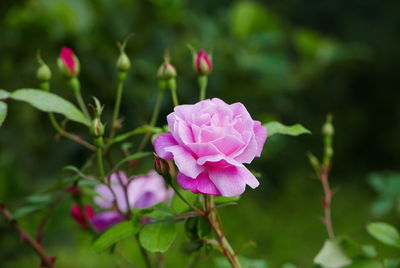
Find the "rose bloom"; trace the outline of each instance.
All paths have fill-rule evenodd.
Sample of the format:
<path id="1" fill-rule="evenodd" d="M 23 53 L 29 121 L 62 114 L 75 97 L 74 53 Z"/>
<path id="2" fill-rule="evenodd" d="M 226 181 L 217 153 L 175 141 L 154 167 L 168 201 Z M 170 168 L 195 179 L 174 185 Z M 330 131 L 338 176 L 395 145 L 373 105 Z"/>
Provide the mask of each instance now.
<path id="1" fill-rule="evenodd" d="M 158 156 L 166 160 L 173 159 L 179 170 L 177 177 L 178 182 L 183 189 L 190 190 L 194 193 L 201 193 L 214 195 L 235 196 L 242 194 L 245 190 L 246 185 L 255 188 L 260 184 L 255 177 L 242 163 L 251 163 L 255 157 L 259 157 L 267 136 L 267 129 L 258 121 L 253 120 L 243 104 L 235 103 L 230 105 L 217 98 L 212 99 L 201 101 L 193 105 L 184 105 L 176 106 L 173 112 L 167 116 L 168 125 L 170 133 L 158 135 L 154 142 L 154 147 Z"/>
<path id="2" fill-rule="evenodd" d="M 95 203 L 100 207 L 107 210 L 96 215 L 91 219 L 94 227 L 100 232 L 113 225 L 123 220 L 123 216 L 119 212 L 125 213 L 129 210 L 127 209 L 136 208 L 140 209 L 150 207 L 159 203 L 167 201 L 171 199 L 173 193 L 172 189 L 167 189 L 164 182 L 164 179 L 154 171 L 150 171 L 148 174 L 144 175 L 135 176 L 129 179 L 124 172 L 113 173 L 109 178 L 110 187 L 104 184 L 96 186 L 95 189 L 98 195 L 94 199 Z M 113 209 L 117 206 L 118 210 Z"/>

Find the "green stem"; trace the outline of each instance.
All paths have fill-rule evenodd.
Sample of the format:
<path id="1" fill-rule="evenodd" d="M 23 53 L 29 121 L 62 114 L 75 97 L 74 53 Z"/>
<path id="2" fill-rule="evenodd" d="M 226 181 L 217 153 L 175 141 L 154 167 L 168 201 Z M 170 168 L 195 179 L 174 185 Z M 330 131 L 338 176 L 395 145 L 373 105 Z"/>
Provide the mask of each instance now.
<path id="1" fill-rule="evenodd" d="M 97 155 L 98 165 L 100 176 L 103 181 L 105 181 L 105 175 L 103 161 L 103 155 L 101 146 L 98 146 L 96 151 Z"/>
<path id="2" fill-rule="evenodd" d="M 80 144 L 88 149 L 93 151 L 96 150 L 96 147 L 82 139 L 82 138 L 74 134 L 68 132 L 60 127 L 53 113 L 48 113 L 49 119 L 53 127 L 60 135 L 65 137 Z"/>
<path id="3" fill-rule="evenodd" d="M 213 204 L 212 197 L 211 198 L 208 202 L 210 210 L 207 211 L 207 218 L 209 221 L 218 239 L 218 241 L 223 252 L 223 253 L 226 257 L 233 268 L 241 268 L 237 255 L 231 246 L 224 234 L 221 221 L 218 212 Z"/>
<path id="4" fill-rule="evenodd" d="M 175 78 L 172 78 L 167 81 L 167 84 L 171 92 L 172 100 L 173 100 L 173 104 L 174 106 L 178 106 L 179 104 L 177 95 L 176 90 L 176 82 Z"/>
<path id="5" fill-rule="evenodd" d="M 74 77 L 70 79 L 70 85 L 73 90 L 74 94 L 80 108 L 84 114 L 88 119 L 91 119 L 90 115 L 87 109 L 81 94 L 80 85 L 80 84 L 79 80 L 75 77 Z"/>
<path id="6" fill-rule="evenodd" d="M 114 108 L 113 118 L 112 121 L 110 138 L 113 138 L 115 134 L 116 129 L 116 123 L 118 119 L 119 115 L 120 108 L 123 90 L 123 87 L 124 79 L 119 79 L 118 85 L 116 98 Z"/>
<path id="7" fill-rule="evenodd" d="M 201 75 L 203 76 L 199 76 L 198 81 L 200 89 L 200 101 L 205 99 L 206 95 L 206 91 L 208 79 L 209 78 L 205 75 Z"/>
<path id="8" fill-rule="evenodd" d="M 184 197 L 182 195 L 171 182 L 170 186 L 175 192 L 178 197 L 186 204 L 196 212 L 199 216 L 206 217 L 206 213 L 192 204 Z"/>
<path id="9" fill-rule="evenodd" d="M 147 251 L 141 246 L 139 239 L 139 235 L 137 234 L 135 235 L 138 246 L 140 250 L 146 266 L 148 268 L 152 268 L 152 264 L 149 256 Z"/>

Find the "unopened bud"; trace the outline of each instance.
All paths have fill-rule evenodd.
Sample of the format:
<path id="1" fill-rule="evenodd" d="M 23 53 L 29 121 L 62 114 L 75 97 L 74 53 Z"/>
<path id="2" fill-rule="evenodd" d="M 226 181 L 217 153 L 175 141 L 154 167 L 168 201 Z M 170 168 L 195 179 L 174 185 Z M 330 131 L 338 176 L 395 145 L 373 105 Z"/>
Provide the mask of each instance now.
<path id="1" fill-rule="evenodd" d="M 175 67 L 171 64 L 169 62 L 165 61 L 159 68 L 157 74 L 158 78 L 162 80 L 168 80 L 172 78 L 176 78 L 177 74 Z"/>
<path id="2" fill-rule="evenodd" d="M 68 77 L 75 77 L 79 75 L 80 69 L 80 65 L 79 60 L 75 54 L 71 49 L 67 47 L 63 47 L 61 50 L 60 55 L 57 62 L 59 68 L 64 75 Z"/>
<path id="3" fill-rule="evenodd" d="M 171 184 L 172 182 L 170 172 L 170 168 L 169 164 L 166 160 L 159 158 L 156 154 L 155 157 L 154 163 L 156 172 L 164 178 L 167 184 Z"/>
<path id="4" fill-rule="evenodd" d="M 128 57 L 123 49 L 121 49 L 120 55 L 117 61 L 116 65 L 118 69 L 118 71 L 122 72 L 126 72 L 130 69 L 131 65 L 131 63 L 129 57 Z"/>
<path id="5" fill-rule="evenodd" d="M 37 71 L 37 79 L 42 82 L 48 82 L 51 78 L 51 71 L 47 64 L 46 64 L 43 62 L 41 62 L 40 66 Z"/>
<path id="6" fill-rule="evenodd" d="M 202 76 L 207 75 L 211 73 L 213 67 L 211 57 L 203 50 L 199 50 L 197 54 L 194 58 L 194 65 L 198 75 Z"/>
<path id="7" fill-rule="evenodd" d="M 104 133 L 104 126 L 101 122 L 99 118 L 95 118 L 92 123 L 92 131 L 94 136 L 99 137 L 97 136 L 102 136 Z"/>
<path id="8" fill-rule="evenodd" d="M 322 128 L 322 134 L 326 136 L 333 136 L 334 134 L 334 128 L 332 122 L 332 115 L 329 114 L 327 117 L 327 119 L 325 123 Z"/>

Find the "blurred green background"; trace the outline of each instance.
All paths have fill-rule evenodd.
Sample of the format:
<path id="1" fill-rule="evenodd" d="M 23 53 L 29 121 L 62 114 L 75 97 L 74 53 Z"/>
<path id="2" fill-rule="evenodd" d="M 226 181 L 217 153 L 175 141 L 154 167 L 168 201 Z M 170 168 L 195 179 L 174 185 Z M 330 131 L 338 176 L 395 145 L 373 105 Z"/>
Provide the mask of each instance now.
<path id="1" fill-rule="evenodd" d="M 335 153 L 331 182 L 336 191 L 333 203 L 333 222 L 336 233 L 349 235 L 359 241 L 372 243 L 365 231 L 364 225 L 371 220 L 386 220 L 399 227 L 399 214 L 394 211 L 400 195 L 400 176 L 397 172 L 400 162 L 400 80 L 398 76 L 399 51 L 400 2 L 395 0 L 380 1 L 368 0 L 339 1 L 327 0 L 298 1 L 294 0 L 266 1 L 113 0 L 2 0 L 0 4 L 0 88 L 11 90 L 37 86 L 35 53 L 40 49 L 43 58 L 53 70 L 52 91 L 72 100 L 72 93 L 56 69 L 56 60 L 60 47 L 67 45 L 74 49 L 81 62 L 81 78 L 84 96 L 88 103 L 94 94 L 106 105 L 105 118 L 110 118 L 116 89 L 115 62 L 119 52 L 114 43 L 133 33 L 126 50 L 133 63 L 122 102 L 125 131 L 148 122 L 155 101 L 157 82 L 155 75 L 165 49 L 170 48 L 172 62 L 178 70 L 178 93 L 181 103 L 195 103 L 198 97 L 197 83 L 187 44 L 213 51 L 214 70 L 209 80 L 208 97 L 219 97 L 229 103 L 239 101 L 244 103 L 254 118 L 266 123 L 270 120 L 278 120 L 286 124 L 301 123 L 314 133 L 298 137 L 274 137 L 267 140 L 262 158 L 254 161 L 251 168 L 261 174 L 261 187 L 245 193 L 238 205 L 222 209 L 227 234 L 236 248 L 250 240 L 258 245 L 243 249 L 241 255 L 267 260 L 271 267 L 280 267 L 288 261 L 303 267 L 311 267 L 313 259 L 326 238 L 326 232 L 320 221 L 322 190 L 309 165 L 305 153 L 310 150 L 320 155 L 322 148 L 321 126 L 327 113 L 333 112 L 336 133 L 334 139 Z M 0 132 L 0 198 L 13 210 L 21 206 L 24 198 L 41 190 L 66 173 L 61 169 L 70 163 L 81 167 L 88 152 L 66 139 L 57 140 L 46 115 L 25 104 L 12 102 L 8 116 Z M 125 268 L 124 258 L 135 261 L 137 257 L 135 246 L 126 240 L 126 248 L 114 256 L 94 254 L 90 248 L 91 238 L 68 217 L 72 199 L 67 196 L 54 211 L 46 229 L 44 244 L 50 253 L 57 256 L 59 267 L 112 267 L 118 264 Z M 31 249 L 21 241 L 4 220 L 0 218 L 0 267 L 36 267 L 37 260 Z M 188 257 L 181 253 L 181 242 L 176 242 L 167 261 L 168 267 L 183 267 Z M 40 213 L 25 217 L 21 224 L 33 233 L 37 227 Z M 159 124 L 166 124 L 162 118 L 171 111 L 171 99 L 165 97 Z M 384 256 L 394 256 L 394 252 L 382 246 L 377 249 Z M 85 133 L 72 122 L 67 128 L 79 133 Z M 203 267 L 212 267 L 212 259 L 203 261 Z M 150 162 L 139 166 L 139 170 L 152 166 Z M 134 145 L 140 140 L 132 138 Z"/>

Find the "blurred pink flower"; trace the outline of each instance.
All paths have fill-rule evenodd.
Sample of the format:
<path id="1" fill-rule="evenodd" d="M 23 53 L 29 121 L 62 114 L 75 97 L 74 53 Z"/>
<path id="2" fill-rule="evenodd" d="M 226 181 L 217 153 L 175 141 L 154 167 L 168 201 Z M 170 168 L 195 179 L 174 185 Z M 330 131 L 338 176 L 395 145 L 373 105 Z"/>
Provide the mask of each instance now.
<path id="1" fill-rule="evenodd" d="M 211 59 L 207 53 L 203 50 L 199 50 L 195 58 L 195 66 L 196 70 L 199 75 L 207 75 L 212 71 L 212 67 L 213 67 Z"/>
<path id="2" fill-rule="evenodd" d="M 79 70 L 79 63 L 78 59 L 74 53 L 70 48 L 66 47 L 62 47 L 59 58 L 59 66 L 67 76 L 75 76 L 78 74 Z"/>
<path id="3" fill-rule="evenodd" d="M 239 103 L 228 104 L 217 98 L 201 101 L 193 105 L 184 105 L 176 106 L 173 112 L 167 116 L 170 133 L 159 135 L 154 142 L 154 147 L 158 156 L 166 160 L 173 159 L 179 170 L 177 177 L 178 182 L 183 189 L 190 190 L 194 193 L 202 193 L 214 195 L 235 196 L 242 194 L 245 190 L 246 185 L 255 188 L 260 184 L 255 177 L 242 163 L 251 163 L 255 157 L 259 157 L 267 136 L 267 129 L 258 121 L 253 120 L 243 104 Z"/>
<path id="4" fill-rule="evenodd" d="M 94 199 L 95 203 L 100 207 L 104 209 L 109 209 L 109 211 L 100 213 L 93 217 L 92 222 L 95 227 L 98 231 L 102 231 L 108 227 L 123 220 L 122 216 L 119 212 L 125 213 L 131 208 L 136 208 L 140 209 L 152 206 L 162 202 L 166 202 L 171 199 L 173 193 L 172 189 L 167 189 L 163 178 L 154 171 L 150 171 L 148 174 L 144 175 L 135 176 L 129 179 L 124 172 L 113 173 L 109 178 L 110 188 L 106 185 L 98 185 L 95 189 L 98 195 Z M 112 210 L 116 205 L 119 211 Z"/>

